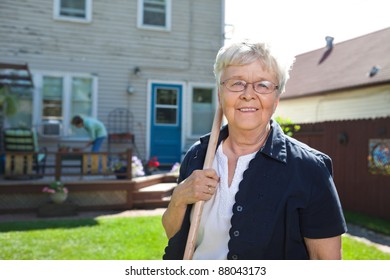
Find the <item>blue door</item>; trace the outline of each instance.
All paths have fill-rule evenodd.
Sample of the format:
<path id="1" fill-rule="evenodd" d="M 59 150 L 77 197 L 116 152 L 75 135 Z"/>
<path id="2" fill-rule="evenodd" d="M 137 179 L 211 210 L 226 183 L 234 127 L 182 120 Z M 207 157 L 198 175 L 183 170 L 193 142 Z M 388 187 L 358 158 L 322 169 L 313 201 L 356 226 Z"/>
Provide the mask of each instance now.
<path id="1" fill-rule="evenodd" d="M 153 83 L 151 91 L 152 97 L 151 96 L 152 108 L 151 112 L 150 151 L 150 157 L 156 156 L 159 162 L 162 164 L 170 165 L 180 161 L 181 157 L 181 128 L 182 124 L 181 119 L 182 85 Z"/>

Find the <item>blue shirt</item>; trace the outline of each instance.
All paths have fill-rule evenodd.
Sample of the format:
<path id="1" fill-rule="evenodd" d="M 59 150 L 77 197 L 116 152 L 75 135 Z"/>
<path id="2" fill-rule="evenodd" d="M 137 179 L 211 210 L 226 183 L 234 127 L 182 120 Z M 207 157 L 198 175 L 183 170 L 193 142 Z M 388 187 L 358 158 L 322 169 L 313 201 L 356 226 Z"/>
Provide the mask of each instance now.
<path id="1" fill-rule="evenodd" d="M 89 117 L 82 117 L 85 130 L 87 131 L 89 135 L 92 140 L 96 140 L 97 138 L 106 137 L 107 137 L 107 131 L 103 123 L 100 121 L 96 119 Z"/>
<path id="2" fill-rule="evenodd" d="M 292 138 L 285 135 L 279 125 L 271 120 L 271 132 L 263 149 L 258 152 L 245 171 L 236 196 L 231 223 L 230 235 L 228 259 L 310 259 L 303 238 L 325 238 L 337 236 L 346 232 L 346 226 L 339 198 L 332 177 L 332 162 L 328 156 Z M 195 169 L 202 169 L 209 138 L 209 134 L 193 145 L 187 153 L 181 165 L 179 181 L 185 180 Z M 190 225 L 190 212 L 193 205 L 189 205 L 180 231 L 170 239 L 165 251 L 164 259 L 183 259 L 184 252 Z M 228 136 L 228 128 L 224 127 L 220 132 L 219 143 Z"/>

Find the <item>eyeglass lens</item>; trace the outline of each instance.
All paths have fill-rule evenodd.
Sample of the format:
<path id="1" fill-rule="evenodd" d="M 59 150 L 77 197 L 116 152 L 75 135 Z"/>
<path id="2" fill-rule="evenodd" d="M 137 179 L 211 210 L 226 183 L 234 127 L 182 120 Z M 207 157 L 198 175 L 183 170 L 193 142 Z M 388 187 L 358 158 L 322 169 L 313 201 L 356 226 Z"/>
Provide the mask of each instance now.
<path id="1" fill-rule="evenodd" d="M 249 84 L 251 84 L 254 90 L 259 93 L 264 94 L 270 93 L 274 91 L 277 87 L 272 82 L 268 81 L 260 81 L 252 83 L 248 83 L 248 82 L 242 80 L 228 79 L 221 84 L 223 84 L 230 90 L 234 92 L 239 92 L 244 91 Z"/>

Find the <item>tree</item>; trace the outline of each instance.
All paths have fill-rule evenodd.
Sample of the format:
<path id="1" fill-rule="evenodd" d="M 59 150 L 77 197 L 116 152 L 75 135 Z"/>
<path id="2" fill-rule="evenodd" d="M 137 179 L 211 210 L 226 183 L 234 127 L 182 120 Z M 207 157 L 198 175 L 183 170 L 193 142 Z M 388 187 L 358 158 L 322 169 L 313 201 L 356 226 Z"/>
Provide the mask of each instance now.
<path id="1" fill-rule="evenodd" d="M 291 137 L 293 136 L 293 134 L 299 131 L 301 127 L 298 125 L 294 124 L 292 120 L 288 118 L 283 118 L 279 116 L 278 116 L 273 119 L 277 122 L 278 122 L 285 134 Z"/>
<path id="2" fill-rule="evenodd" d="M 0 151 L 2 151 L 2 133 L 4 126 L 4 120 L 6 116 L 10 116 L 16 113 L 18 105 L 17 104 L 17 99 L 16 95 L 12 95 L 9 90 L 6 86 L 1 87 L 0 85 L 0 132 L 1 130 L 0 139 Z"/>
<path id="3" fill-rule="evenodd" d="M 11 94 L 8 88 L 9 87 L 4 86 L 0 88 L 0 113 L 4 114 L 6 116 L 10 116 L 16 113 L 17 111 L 17 100 L 16 96 Z"/>

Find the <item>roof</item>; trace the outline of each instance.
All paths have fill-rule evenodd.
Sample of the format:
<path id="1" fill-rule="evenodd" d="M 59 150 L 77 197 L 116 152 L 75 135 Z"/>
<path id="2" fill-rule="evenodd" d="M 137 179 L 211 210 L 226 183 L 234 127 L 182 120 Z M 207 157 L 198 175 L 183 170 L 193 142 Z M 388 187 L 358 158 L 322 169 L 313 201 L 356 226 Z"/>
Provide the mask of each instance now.
<path id="1" fill-rule="evenodd" d="M 27 64 L 19 64 L 1 63 L 0 61 L 0 86 L 21 87 L 34 87 L 33 82 L 30 71 Z"/>
<path id="2" fill-rule="evenodd" d="M 331 48 L 326 47 L 306 53 L 297 56 L 288 80 L 285 93 L 280 97 L 283 99 L 296 98 L 334 92 L 347 89 L 390 83 L 390 28 L 386 28 L 366 35 L 336 44 Z M 372 73 L 370 77 L 370 70 Z"/>

